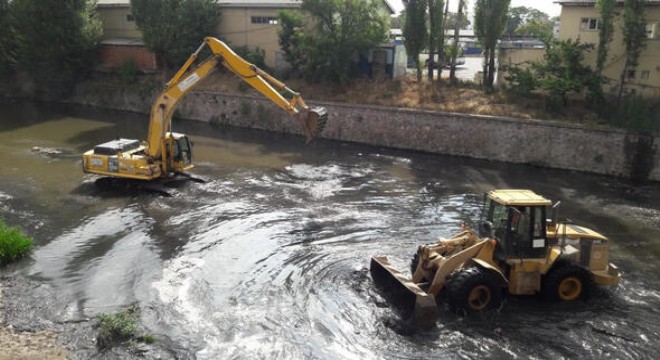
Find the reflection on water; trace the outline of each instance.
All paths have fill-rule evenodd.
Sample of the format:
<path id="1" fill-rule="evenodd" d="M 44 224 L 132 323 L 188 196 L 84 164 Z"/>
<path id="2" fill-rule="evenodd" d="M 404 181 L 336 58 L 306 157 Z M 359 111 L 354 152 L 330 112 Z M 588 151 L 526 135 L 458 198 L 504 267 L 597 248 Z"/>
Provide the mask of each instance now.
<path id="1" fill-rule="evenodd" d="M 105 194 L 93 187 L 94 177 L 81 173 L 79 153 L 116 136 L 142 138 L 146 135 L 145 116 L 83 109 L 55 109 L 26 104 L 6 104 L 0 114 L 0 216 L 12 224 L 21 224 L 35 239 L 37 245 L 29 260 L 21 262 L 17 271 L 55 286 L 65 318 L 78 319 L 136 304 L 142 309 L 142 320 L 150 332 L 166 340 L 178 357 L 205 359 L 228 358 L 510 358 L 514 357 L 565 358 L 652 358 L 660 326 L 660 281 L 657 277 L 660 254 L 660 193 L 656 185 L 637 185 L 598 176 L 319 141 L 305 147 L 302 138 L 232 129 L 216 129 L 206 124 L 177 121 L 177 131 L 188 133 L 195 143 L 196 173 L 211 180 L 204 184 L 186 184 L 174 198 L 164 198 L 147 194 Z M 502 310 L 477 319 L 462 319 L 443 312 L 436 329 L 414 333 L 402 328 L 394 310 L 373 286 L 367 270 L 370 255 L 388 254 L 395 265 L 405 270 L 416 246 L 453 233 L 477 217 L 483 191 L 499 187 L 530 188 L 562 202 L 561 215 L 603 232 L 612 239 L 611 260 L 621 268 L 625 280 L 617 291 L 602 290 L 589 302 L 567 305 L 540 303 L 537 299 L 510 298 Z M 59 150 L 55 155 L 33 151 L 34 146 Z"/>

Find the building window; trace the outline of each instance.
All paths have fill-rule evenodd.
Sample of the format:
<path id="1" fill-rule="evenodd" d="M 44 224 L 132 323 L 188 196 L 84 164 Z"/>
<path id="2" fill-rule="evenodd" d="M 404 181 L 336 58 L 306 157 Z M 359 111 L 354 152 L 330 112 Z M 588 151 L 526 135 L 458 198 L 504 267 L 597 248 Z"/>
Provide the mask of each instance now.
<path id="1" fill-rule="evenodd" d="M 278 21 L 277 17 L 267 16 L 252 16 L 251 19 L 251 23 L 254 24 L 262 24 L 277 25 Z"/>
<path id="2" fill-rule="evenodd" d="M 127 14 L 126 17 L 126 21 L 129 22 L 133 22 L 135 20 L 133 15 L 131 14 Z"/>
<path id="3" fill-rule="evenodd" d="M 635 79 L 636 75 L 636 71 L 634 70 L 628 70 L 627 73 L 627 78 L 630 79 Z"/>
<path id="4" fill-rule="evenodd" d="M 580 26 L 580 30 L 583 31 L 593 31 L 597 30 L 601 27 L 597 18 L 581 18 Z"/>
<path id="5" fill-rule="evenodd" d="M 643 79 L 649 79 L 650 77 L 650 71 L 648 70 L 643 70 L 641 73 L 640 78 Z"/>
<path id="6" fill-rule="evenodd" d="M 659 31 L 655 28 L 659 25 L 656 23 L 648 23 L 645 25 L 646 33 L 646 38 L 648 39 L 652 39 L 656 38 L 656 31 Z"/>

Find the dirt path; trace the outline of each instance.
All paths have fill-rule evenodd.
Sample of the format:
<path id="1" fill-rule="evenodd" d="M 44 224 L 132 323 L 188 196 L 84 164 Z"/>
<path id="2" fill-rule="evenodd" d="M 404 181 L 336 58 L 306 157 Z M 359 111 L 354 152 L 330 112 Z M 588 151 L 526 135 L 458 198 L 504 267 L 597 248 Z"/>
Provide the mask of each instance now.
<path id="1" fill-rule="evenodd" d="M 57 334 L 52 332 L 43 331 L 34 333 L 26 332 L 15 332 L 11 325 L 5 325 L 3 320 L 2 309 L 2 294 L 3 288 L 0 282 L 0 350 L 0 360 L 10 359 L 14 360 L 41 359 L 67 359 L 67 351 L 58 344 L 56 340 Z"/>

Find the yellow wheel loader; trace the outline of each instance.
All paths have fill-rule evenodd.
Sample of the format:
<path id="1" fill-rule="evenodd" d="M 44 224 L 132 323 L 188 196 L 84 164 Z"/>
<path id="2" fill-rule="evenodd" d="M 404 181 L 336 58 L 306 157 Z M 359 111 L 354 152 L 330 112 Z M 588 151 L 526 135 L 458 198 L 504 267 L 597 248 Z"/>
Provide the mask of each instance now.
<path id="1" fill-rule="evenodd" d="M 384 256 L 372 256 L 370 268 L 373 280 L 386 290 L 391 290 L 393 302 L 401 307 L 406 315 L 412 315 L 410 321 L 416 325 L 431 325 L 436 323 L 438 299 L 446 299 L 450 309 L 462 315 L 499 308 L 504 294 L 519 295 L 530 295 L 539 294 L 548 300 L 573 301 L 586 297 L 592 285 L 617 286 L 622 278 L 617 267 L 608 261 L 608 241 L 606 237 L 588 228 L 568 223 L 557 223 L 557 203 L 553 205 L 551 201 L 529 190 L 506 189 L 486 192 L 477 232 L 468 228 L 448 239 L 440 239 L 435 243 L 420 246 L 414 255 L 411 264 L 412 279 L 394 268 Z"/>
<path id="2" fill-rule="evenodd" d="M 193 168 L 192 153 L 192 143 L 187 135 L 171 132 L 172 114 L 182 98 L 221 65 L 239 77 L 291 115 L 300 117 L 307 143 L 323 129 L 327 120 L 327 110 L 321 107 L 309 108 L 303 100 L 300 94 L 290 89 L 284 84 L 254 65 L 246 61 L 235 53 L 224 42 L 208 36 L 166 85 L 152 105 L 147 141 L 141 141 L 130 139 L 117 139 L 96 146 L 82 155 L 84 172 L 105 176 L 109 183 L 123 179 L 148 189 L 150 183 L 179 176 L 191 178 L 187 171 Z M 196 65 L 197 56 L 207 46 L 211 53 L 209 57 Z M 289 96 L 290 100 L 284 97 L 283 93 Z"/>

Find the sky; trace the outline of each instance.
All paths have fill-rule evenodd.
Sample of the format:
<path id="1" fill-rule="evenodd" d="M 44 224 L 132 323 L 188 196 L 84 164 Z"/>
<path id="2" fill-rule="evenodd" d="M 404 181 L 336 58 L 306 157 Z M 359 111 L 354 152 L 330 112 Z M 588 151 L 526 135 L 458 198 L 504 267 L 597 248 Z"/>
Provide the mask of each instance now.
<path id="1" fill-rule="evenodd" d="M 561 6 L 552 2 L 555 0 L 511 0 L 511 7 L 523 6 L 535 8 L 546 13 L 551 17 L 558 16 L 561 10 Z M 401 11 L 403 8 L 402 0 L 389 0 L 390 2 L 397 12 Z M 449 0 L 450 11 L 456 12 L 458 7 L 458 0 Z M 475 0 L 467 0 L 470 15 L 468 15 L 471 20 L 473 12 Z"/>

